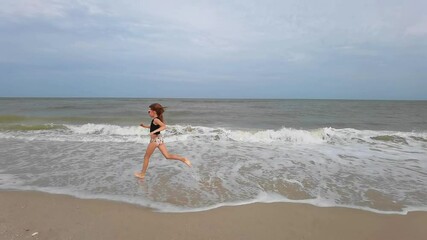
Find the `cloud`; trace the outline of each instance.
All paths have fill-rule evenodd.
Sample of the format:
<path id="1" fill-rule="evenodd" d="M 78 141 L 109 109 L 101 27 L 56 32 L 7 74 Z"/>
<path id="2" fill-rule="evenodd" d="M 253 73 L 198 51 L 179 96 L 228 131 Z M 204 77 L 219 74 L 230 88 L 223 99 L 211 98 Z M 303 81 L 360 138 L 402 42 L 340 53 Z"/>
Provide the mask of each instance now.
<path id="1" fill-rule="evenodd" d="M 406 30 L 405 34 L 411 36 L 427 37 L 427 17 L 426 19 L 408 27 Z"/>
<path id="2" fill-rule="evenodd" d="M 413 79 L 422 79 L 427 75 L 426 70 L 418 69 L 418 61 L 426 61 L 427 47 L 427 22 L 424 11 L 427 7 L 427 2 L 419 0 L 401 1 L 394 0 L 368 1 L 346 1 L 330 0 L 319 2 L 303 0 L 268 0 L 264 1 L 246 0 L 195 1 L 151 0 L 142 1 L 132 0 L 117 1 L 107 0 L 17 0 L 2 2 L 0 13 L 0 52 L 0 64 L 18 66 L 28 69 L 28 79 L 36 68 L 41 76 L 44 70 L 46 77 L 62 77 L 68 73 L 78 78 L 119 80 L 176 82 L 181 81 L 191 84 L 250 83 L 254 85 L 261 83 L 268 85 L 299 82 L 313 84 L 312 78 L 342 81 L 342 77 L 357 81 L 357 76 L 372 79 L 380 79 L 384 82 L 392 76 L 405 80 L 409 75 Z M 11 79 L 24 76 L 10 71 L 7 76 Z M 418 75 L 413 77 L 415 69 Z M 407 66 L 411 61 L 413 66 Z"/>
<path id="3" fill-rule="evenodd" d="M 75 10 L 82 11 L 86 12 L 89 15 L 106 15 L 110 14 L 104 7 L 103 1 L 92 1 L 72 0 L 68 1 L 60 0 L 15 0 L 13 1 L 2 1 L 2 7 L 0 10 L 0 15 L 14 20 L 18 20 L 23 18 L 28 19 L 40 18 L 53 19 L 57 19 L 69 17 L 69 13 Z"/>
<path id="4" fill-rule="evenodd" d="M 2 1 L 2 7 L 0 10 L 0 15 L 5 16 L 10 19 L 29 18 L 45 17 L 50 18 L 64 17 L 64 13 L 65 9 L 63 3 L 57 1 L 51 0 L 45 0 L 47 1 L 39 0 L 17 0 L 15 1 Z"/>

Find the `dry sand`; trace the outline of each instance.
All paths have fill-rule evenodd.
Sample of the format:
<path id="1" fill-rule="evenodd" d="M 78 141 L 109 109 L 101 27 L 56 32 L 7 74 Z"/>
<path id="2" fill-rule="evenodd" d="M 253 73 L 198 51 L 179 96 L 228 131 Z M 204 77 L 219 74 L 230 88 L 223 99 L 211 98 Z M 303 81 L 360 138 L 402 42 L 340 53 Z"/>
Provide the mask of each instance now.
<path id="1" fill-rule="evenodd" d="M 204 212 L 188 213 L 156 213 L 151 210 L 133 205 L 101 200 L 84 200 L 62 195 L 56 195 L 34 192 L 0 191 L 0 240 L 19 239 L 100 239 L 104 240 L 113 239 L 261 239 L 287 239 L 294 240 L 299 239 L 334 240 L 370 239 L 381 240 L 385 239 L 408 240 L 427 239 L 427 212 L 413 212 L 407 215 L 384 215 L 358 210 L 342 208 L 321 208 L 303 204 L 278 203 L 266 204 L 253 204 L 235 207 L 224 207 Z"/>

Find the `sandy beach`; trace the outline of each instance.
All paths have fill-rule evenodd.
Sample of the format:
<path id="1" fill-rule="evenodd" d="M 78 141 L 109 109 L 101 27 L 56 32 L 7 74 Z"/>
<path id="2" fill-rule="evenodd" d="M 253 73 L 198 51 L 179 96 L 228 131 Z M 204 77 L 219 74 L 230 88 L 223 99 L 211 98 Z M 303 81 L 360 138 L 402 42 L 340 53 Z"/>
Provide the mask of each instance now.
<path id="1" fill-rule="evenodd" d="M 427 212 L 412 212 L 407 215 L 384 215 L 358 210 L 342 208 L 321 208 L 309 205 L 285 203 L 256 204 L 234 207 L 224 207 L 208 211 L 191 213 L 158 213 L 146 208 L 111 201 L 78 199 L 73 197 L 35 192 L 7 191 L 0 191 L 0 239 L 157 239 L 319 239 L 345 239 L 349 240 L 356 239 L 425 239 L 427 232 L 425 225 L 427 218 Z"/>

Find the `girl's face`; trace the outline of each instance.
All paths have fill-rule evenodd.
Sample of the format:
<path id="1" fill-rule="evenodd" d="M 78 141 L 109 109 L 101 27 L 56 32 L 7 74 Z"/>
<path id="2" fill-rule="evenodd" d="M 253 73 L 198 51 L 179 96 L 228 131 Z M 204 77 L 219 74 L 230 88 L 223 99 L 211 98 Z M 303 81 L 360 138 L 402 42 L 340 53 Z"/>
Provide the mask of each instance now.
<path id="1" fill-rule="evenodd" d="M 154 111 L 149 108 L 148 111 L 149 116 L 153 118 L 153 117 L 157 116 L 156 115 L 155 111 Z"/>

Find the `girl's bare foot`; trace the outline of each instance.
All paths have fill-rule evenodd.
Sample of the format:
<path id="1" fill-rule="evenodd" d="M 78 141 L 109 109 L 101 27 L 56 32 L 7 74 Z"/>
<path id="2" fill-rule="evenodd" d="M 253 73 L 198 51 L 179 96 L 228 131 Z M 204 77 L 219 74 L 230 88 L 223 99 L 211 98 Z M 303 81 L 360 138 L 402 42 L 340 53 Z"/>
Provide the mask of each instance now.
<path id="1" fill-rule="evenodd" d="M 187 166 L 192 167 L 192 165 L 190 161 L 186 158 L 184 158 L 183 164 L 184 162 Z"/>
<path id="2" fill-rule="evenodd" d="M 145 175 L 146 174 L 142 174 L 141 172 L 136 172 L 135 171 L 134 176 L 141 179 L 144 179 Z"/>

